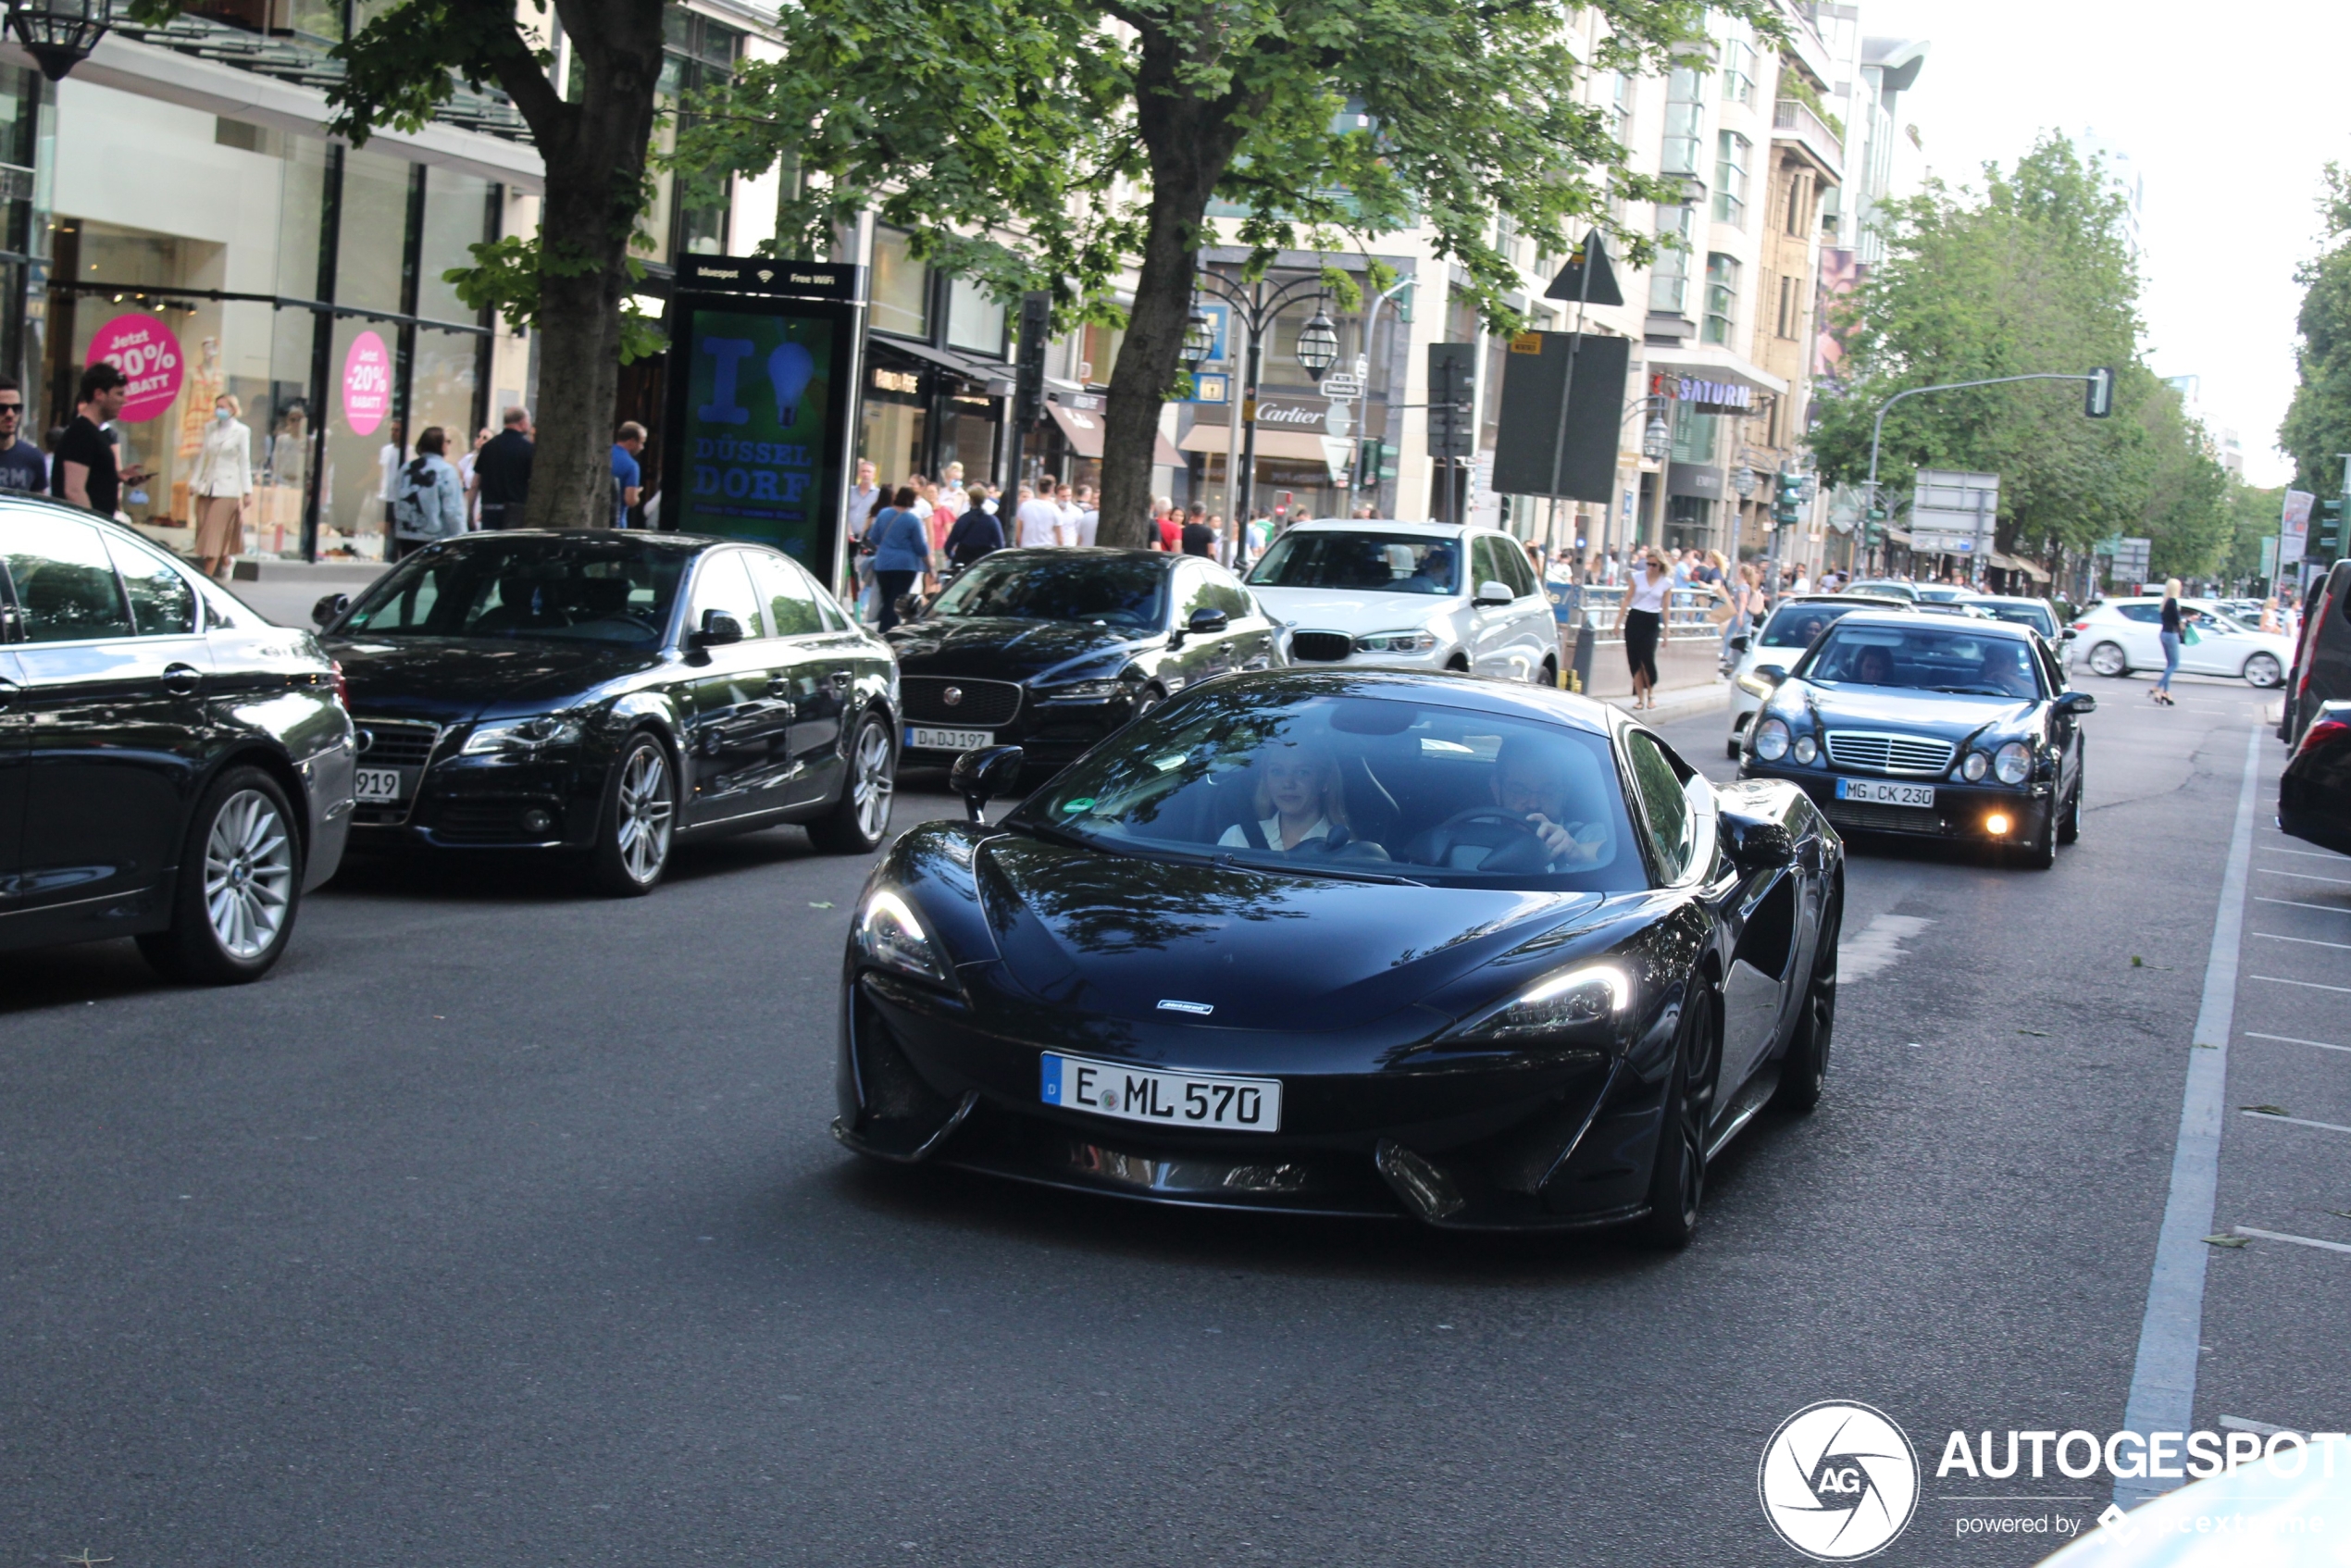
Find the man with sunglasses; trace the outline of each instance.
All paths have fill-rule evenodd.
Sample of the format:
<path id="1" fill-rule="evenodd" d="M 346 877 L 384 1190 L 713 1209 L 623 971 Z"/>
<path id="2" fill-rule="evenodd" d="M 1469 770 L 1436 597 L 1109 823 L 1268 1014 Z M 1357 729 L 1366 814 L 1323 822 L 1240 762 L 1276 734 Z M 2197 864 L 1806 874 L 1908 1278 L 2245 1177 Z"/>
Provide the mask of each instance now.
<path id="1" fill-rule="evenodd" d="M 48 482 L 47 459 L 37 446 L 22 438 L 21 431 L 25 412 L 24 396 L 19 382 L 0 375 L 0 491 L 45 492 Z"/>

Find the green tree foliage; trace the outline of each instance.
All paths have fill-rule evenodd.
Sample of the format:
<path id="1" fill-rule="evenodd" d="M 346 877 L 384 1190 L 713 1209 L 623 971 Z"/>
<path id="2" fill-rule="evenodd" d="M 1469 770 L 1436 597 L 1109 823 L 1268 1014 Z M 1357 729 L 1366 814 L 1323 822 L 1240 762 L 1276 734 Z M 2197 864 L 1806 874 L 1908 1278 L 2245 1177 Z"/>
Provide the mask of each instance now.
<path id="1" fill-rule="evenodd" d="M 1820 396 L 1813 444 L 1824 472 L 1848 483 L 1868 478 L 1872 421 L 1887 398 L 1905 388 L 2044 372 L 2076 374 L 2102 366 L 2119 369 L 2113 417 L 2085 418 L 2080 382 L 2025 383 L 1930 394 L 1897 403 L 1886 416 L 1879 474 L 1883 495 L 1903 497 L 1922 467 L 1996 472 L 2002 476 L 2000 539 L 2004 548 L 2083 554 L 2096 540 L 2120 534 L 2151 538 L 2155 569 L 2191 575 L 2216 568 L 2229 543 L 2225 478 L 2202 430 L 2185 417 L 2178 394 L 2137 361 L 2139 275 L 2123 227 L 2124 203 L 2063 138 L 2046 137 L 2008 171 L 1987 165 L 1984 193 L 1933 184 L 1917 197 L 1888 204 L 1888 257 L 1869 275 L 1847 310 L 1849 380 Z"/>
<path id="2" fill-rule="evenodd" d="M 366 8 L 372 19 L 335 51 L 345 74 L 326 90 L 336 112 L 329 131 L 359 145 L 379 128 L 418 131 L 453 97 L 458 83 L 504 91 L 529 126 L 545 169 L 540 233 L 475 247 L 477 266 L 451 275 L 468 305 L 492 307 L 539 332 L 541 405 L 536 411 L 537 444 L 527 516 L 529 527 L 571 527 L 610 516 L 610 426 L 621 358 L 650 346 L 641 322 L 625 328 L 623 304 L 641 271 L 628 253 L 647 195 L 646 174 L 662 61 L 664 0 L 554 0 L 553 10 L 572 44 L 571 93 L 560 92 L 550 78 L 554 56 L 541 43 L 549 0 L 397 0 Z M 157 23 L 187 7 L 187 0 L 137 0 L 134 15 Z"/>
<path id="3" fill-rule="evenodd" d="M 1603 114 L 1571 90 L 1593 70 L 1650 71 L 1703 34 L 1706 7 L 1696 0 L 1598 0 L 1610 34 L 1588 67 L 1569 49 L 1568 26 L 1586 8 L 1554 0 L 805 0 L 782 9 L 783 59 L 747 68 L 732 87 L 701 102 L 678 157 L 692 168 L 753 169 L 796 159 L 796 195 L 782 205 L 777 250 L 811 252 L 871 205 L 883 222 L 912 231 L 914 253 L 996 289 L 1051 288 L 1060 319 L 1124 320 L 1126 331 L 1109 387 L 1101 540 L 1142 543 L 1153 434 L 1163 401 L 1175 384 L 1209 203 L 1232 203 L 1260 270 L 1281 250 L 1368 250 L 1380 234 L 1425 222 L 1487 321 L 1508 328 L 1520 277 L 1497 241 L 1499 220 L 1551 255 L 1564 255 L 1587 224 L 1611 231 L 1637 262 L 1653 242 L 1609 220 L 1611 193 L 1638 205 L 1679 193 L 1633 172 Z M 1718 7 L 1779 31 L 1761 0 L 1727 0 Z M 1126 268 L 1138 273 L 1133 302 L 1122 309 L 1113 292 Z M 1334 293 L 1351 294 L 1346 273 L 1332 272 Z"/>
<path id="4" fill-rule="evenodd" d="M 2298 268 L 2295 277 L 2307 292 L 2296 321 L 2301 341 L 2296 355 L 2299 376 L 2296 392 L 2279 433 L 2281 445 L 2295 461 L 2295 487 L 2320 495 L 2335 495 L 2343 488 L 2344 466 L 2340 454 L 2351 451 L 2351 172 L 2332 161 L 2325 167 L 2319 206 L 2321 218 L 2320 255 Z"/>
<path id="5" fill-rule="evenodd" d="M 2258 490 L 2232 478 L 2225 504 L 2230 521 L 2230 538 L 2219 574 L 2231 580 L 2251 579 L 2262 575 L 2262 541 L 2275 537 L 2279 531 L 2283 500 L 2283 487 Z"/>

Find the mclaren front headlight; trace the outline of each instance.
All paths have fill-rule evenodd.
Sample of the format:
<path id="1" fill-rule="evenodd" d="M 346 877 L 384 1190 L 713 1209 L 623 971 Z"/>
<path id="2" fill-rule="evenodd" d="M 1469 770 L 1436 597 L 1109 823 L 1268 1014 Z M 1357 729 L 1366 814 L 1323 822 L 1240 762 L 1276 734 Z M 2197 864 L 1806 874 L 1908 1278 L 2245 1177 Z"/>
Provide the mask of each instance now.
<path id="1" fill-rule="evenodd" d="M 1626 972 L 1612 964 L 1582 965 L 1546 977 L 1500 1006 L 1476 1017 L 1451 1034 L 1454 1039 L 1507 1041 L 1561 1034 L 1611 1019 L 1624 1014 L 1632 1005 L 1633 989 Z"/>
<path id="2" fill-rule="evenodd" d="M 550 750 L 578 744 L 584 732 L 584 724 L 578 716 L 558 714 L 492 721 L 477 726 L 463 744 L 461 754 L 507 761 L 533 760 Z"/>
<path id="3" fill-rule="evenodd" d="M 935 985 L 949 984 L 949 966 L 907 901 L 898 892 L 884 888 L 870 894 L 860 910 L 854 927 L 854 940 L 861 954 L 873 964 Z"/>

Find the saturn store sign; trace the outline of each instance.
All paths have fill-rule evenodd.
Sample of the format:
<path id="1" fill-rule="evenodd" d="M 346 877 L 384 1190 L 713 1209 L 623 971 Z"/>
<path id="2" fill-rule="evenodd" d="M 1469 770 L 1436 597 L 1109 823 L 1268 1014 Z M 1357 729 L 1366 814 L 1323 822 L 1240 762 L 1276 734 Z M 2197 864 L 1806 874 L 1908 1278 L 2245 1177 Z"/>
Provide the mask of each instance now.
<path id="1" fill-rule="evenodd" d="M 1753 388 L 1743 384 L 1713 381 L 1689 377 L 1662 377 L 1664 389 L 1673 399 L 1687 405 L 1696 413 L 1710 415 L 1750 415 L 1756 412 L 1756 395 Z"/>

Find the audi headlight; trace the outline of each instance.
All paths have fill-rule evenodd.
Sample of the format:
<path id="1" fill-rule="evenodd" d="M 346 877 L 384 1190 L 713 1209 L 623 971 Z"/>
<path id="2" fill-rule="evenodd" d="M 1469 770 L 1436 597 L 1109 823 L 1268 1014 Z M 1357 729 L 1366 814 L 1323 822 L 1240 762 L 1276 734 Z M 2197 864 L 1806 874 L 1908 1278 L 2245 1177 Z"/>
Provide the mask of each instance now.
<path id="1" fill-rule="evenodd" d="M 1623 972 L 1611 964 L 1587 965 L 1546 978 L 1505 1004 L 1479 1017 L 1455 1032 L 1453 1039 L 1503 1040 L 1554 1034 L 1612 1017 L 1628 1010 L 1632 1000 L 1632 985 Z"/>
<path id="2" fill-rule="evenodd" d="M 1117 697 L 1126 690 L 1123 682 L 1116 678 L 1080 680 L 1062 685 L 1038 689 L 1037 695 L 1041 701 L 1104 701 Z"/>
<path id="3" fill-rule="evenodd" d="M 881 889 L 871 895 L 859 914 L 853 933 L 859 952 L 872 964 L 934 984 L 948 984 L 947 966 L 907 902 L 896 892 Z"/>
<path id="4" fill-rule="evenodd" d="M 463 745 L 461 754 L 512 761 L 529 760 L 549 749 L 578 743 L 585 728 L 580 719 L 562 715 L 546 715 L 492 722 L 477 726 Z"/>
<path id="5" fill-rule="evenodd" d="M 1967 755 L 1960 767 L 1961 776 L 1966 781 L 1973 782 L 1981 780 L 1990 769 L 1992 763 L 1991 754 L 1976 750 Z"/>
<path id="6" fill-rule="evenodd" d="M 1778 718 L 1767 718 L 1755 728 L 1753 746 L 1756 755 L 1767 761 L 1775 761 L 1786 754 L 1790 748 L 1791 737 L 1788 726 Z"/>
<path id="7" fill-rule="evenodd" d="M 2010 742 L 2002 746 L 1994 756 L 1993 768 L 2000 782 L 2011 785 L 2022 784 L 2030 776 L 2033 761 L 2031 750 L 2021 742 Z"/>
<path id="8" fill-rule="evenodd" d="M 1359 636 L 1353 641 L 1358 652 L 1378 653 L 1424 653 L 1435 650 L 1438 640 L 1426 630 L 1400 630 Z"/>

